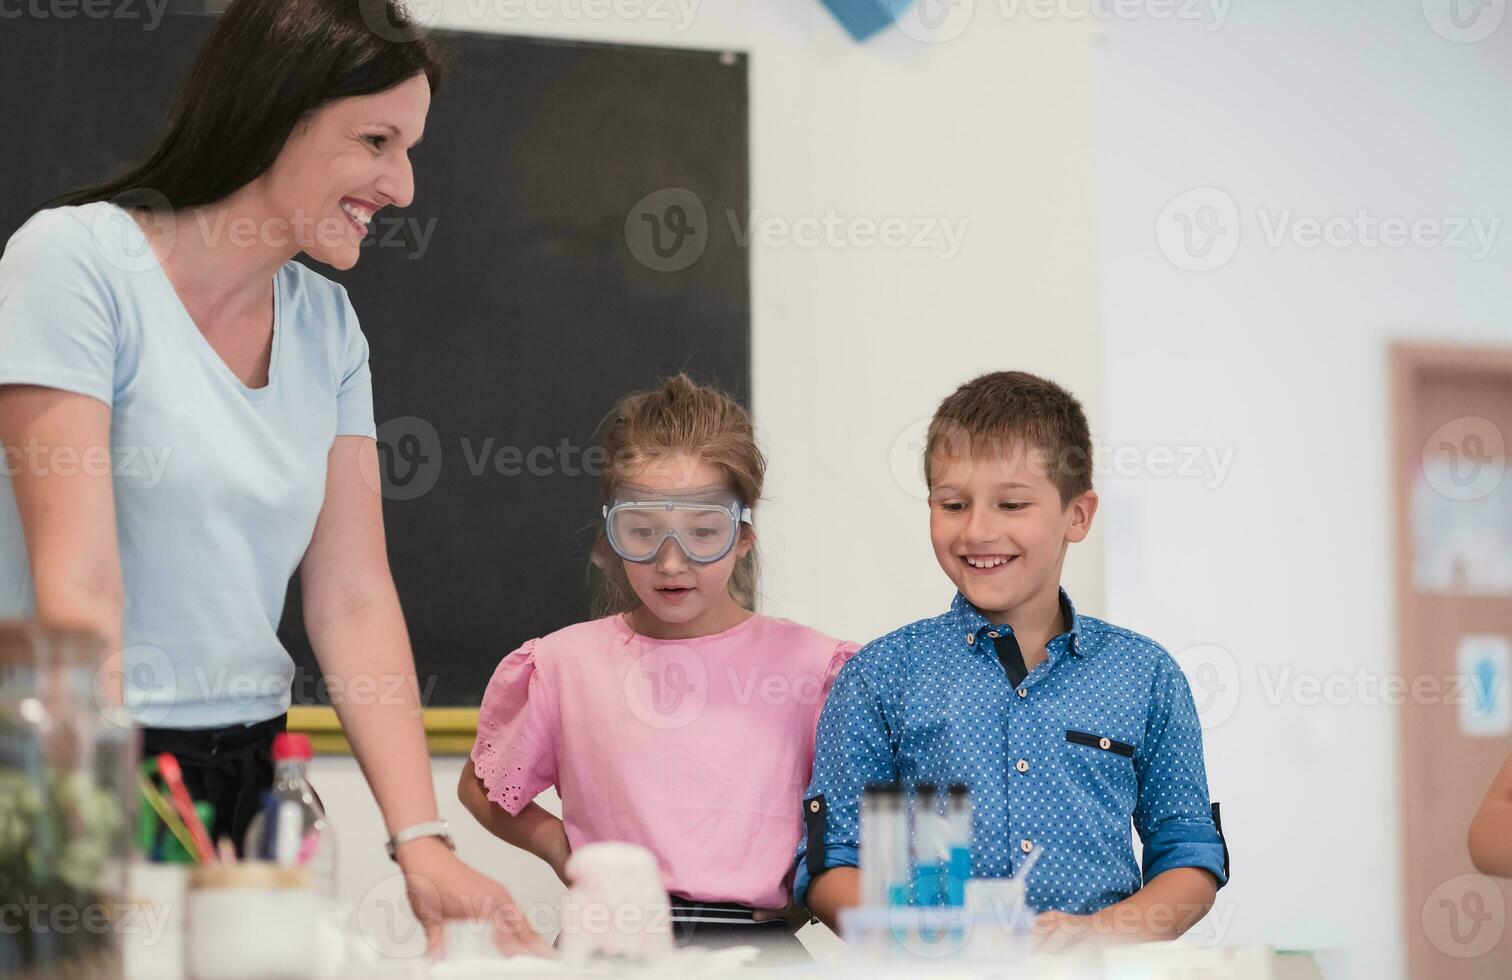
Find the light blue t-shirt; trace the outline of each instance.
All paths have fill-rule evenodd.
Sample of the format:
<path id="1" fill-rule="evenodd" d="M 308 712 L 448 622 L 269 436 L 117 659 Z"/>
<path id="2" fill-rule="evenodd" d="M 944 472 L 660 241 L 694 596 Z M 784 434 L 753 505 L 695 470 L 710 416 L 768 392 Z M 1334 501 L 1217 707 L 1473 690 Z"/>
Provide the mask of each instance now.
<path id="1" fill-rule="evenodd" d="M 32 384 L 81 393 L 112 406 L 109 460 L 31 446 L 8 453 L 0 480 L 0 619 L 34 616 L 35 596 L 11 479 L 18 467 L 40 467 L 57 474 L 112 468 L 123 584 L 127 706 L 138 724 L 155 727 L 198 728 L 262 721 L 287 710 L 294 663 L 276 636 L 289 581 L 309 545 L 324 494 L 328 452 L 336 435 L 375 436 L 367 344 L 343 287 L 291 260 L 274 276 L 274 334 L 267 387 L 249 390 L 231 371 L 189 317 L 134 219 L 113 204 L 97 203 L 38 212 L 11 238 L 0 260 L 0 384 Z"/>

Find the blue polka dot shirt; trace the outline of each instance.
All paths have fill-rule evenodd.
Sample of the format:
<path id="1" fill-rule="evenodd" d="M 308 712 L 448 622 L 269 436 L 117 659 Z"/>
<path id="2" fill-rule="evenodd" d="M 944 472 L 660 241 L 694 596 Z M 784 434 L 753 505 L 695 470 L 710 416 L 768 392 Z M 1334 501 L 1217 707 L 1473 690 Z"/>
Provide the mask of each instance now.
<path id="1" fill-rule="evenodd" d="M 821 715 L 812 780 L 804 798 L 806 833 L 798 848 L 794 892 L 803 904 L 812 875 L 822 869 L 858 865 L 858 809 L 865 785 L 881 782 L 967 784 L 973 807 L 972 875 L 998 877 L 1013 874 L 1037 843 L 1044 851 L 1029 877 L 1030 908 L 1087 914 L 1127 898 L 1155 876 L 1177 867 L 1209 870 L 1221 885 L 1227 881 L 1227 852 L 1208 797 L 1200 725 L 1187 681 L 1170 654 L 1146 636 L 1077 613 L 1062 589 L 1062 613 L 1070 628 L 1047 643 L 1047 659 L 1014 684 L 999 649 L 1015 644 L 1010 626 L 992 624 L 958 592 L 948 613 L 901 628 L 866 645 L 840 672 Z M 1131 824 L 1143 843 L 1142 868 L 1134 853 Z M 808 858 L 809 847 L 823 847 L 822 858 Z"/>

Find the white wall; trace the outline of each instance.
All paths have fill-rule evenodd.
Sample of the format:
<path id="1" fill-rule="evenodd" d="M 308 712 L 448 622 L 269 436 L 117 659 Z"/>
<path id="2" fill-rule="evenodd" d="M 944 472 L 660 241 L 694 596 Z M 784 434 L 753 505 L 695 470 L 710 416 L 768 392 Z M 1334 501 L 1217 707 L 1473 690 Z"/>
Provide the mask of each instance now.
<path id="1" fill-rule="evenodd" d="M 647 18 L 593 21 L 570 15 L 581 2 L 537 3 L 560 16 L 508 18 L 523 5 L 449 0 L 442 10 L 441 27 L 670 46 L 741 50 L 751 53 L 752 207 L 783 220 L 825 216 L 969 219 L 959 252 L 946 262 L 940 249 L 752 247 L 754 407 L 771 459 L 767 504 L 757 513 L 765 564 L 766 609 L 859 641 L 944 608 L 952 592 L 928 547 L 924 504 L 905 490 L 917 468 L 918 425 L 957 384 L 987 370 L 1015 367 L 1049 374 L 1083 396 L 1096 427 L 1101 418 L 1094 205 L 1092 32 L 1085 23 L 1041 22 L 1014 25 L 984 9 L 949 43 L 922 43 L 897 30 L 858 46 L 816 0 L 724 0 L 700 5 L 687 25 Z M 380 851 L 381 826 L 351 759 L 320 760 L 313 773 L 344 837 L 343 890 L 355 897 L 391 871 Z M 463 853 L 530 901 L 547 899 L 555 890 L 545 869 L 466 828 Z M 1066 581 L 1084 610 L 1102 607 L 1101 536 L 1094 535 L 1071 560 Z M 443 808 L 456 825 L 471 823 L 452 802 L 458 764 L 448 759 L 435 767 Z M 379 405 L 380 416 L 403 414 L 403 405 Z"/>
<path id="2" fill-rule="evenodd" d="M 1213 795 L 1224 802 L 1236 873 L 1215 915 L 1233 915 L 1226 940 L 1347 948 L 1358 978 L 1402 977 L 1405 959 L 1395 711 L 1350 692 L 1341 704 L 1305 705 L 1282 676 L 1352 677 L 1363 666 L 1373 678 L 1395 670 L 1386 344 L 1391 338 L 1512 343 L 1512 295 L 1505 286 L 1510 246 L 1503 240 L 1482 260 L 1454 249 L 1270 246 L 1256 212 L 1387 217 L 1512 216 L 1512 136 L 1504 101 L 1512 75 L 1512 23 L 1479 44 L 1452 43 L 1430 29 L 1419 0 L 1361 4 L 1268 0 L 1234 4 L 1222 29 L 1142 18 L 1111 21 L 1099 57 L 1099 157 L 1106 436 L 1117 446 L 1188 445 L 1234 450 L 1228 477 L 1211 490 L 1206 480 L 1146 475 L 1107 481 L 1108 587 L 1112 617 L 1178 648 L 1214 644 L 1183 659 L 1201 700 L 1209 698 L 1208 763 Z M 1183 271 L 1157 245 L 1157 216 L 1178 193 L 1209 185 L 1223 190 L 1238 207 L 1238 251 L 1212 272 Z"/>

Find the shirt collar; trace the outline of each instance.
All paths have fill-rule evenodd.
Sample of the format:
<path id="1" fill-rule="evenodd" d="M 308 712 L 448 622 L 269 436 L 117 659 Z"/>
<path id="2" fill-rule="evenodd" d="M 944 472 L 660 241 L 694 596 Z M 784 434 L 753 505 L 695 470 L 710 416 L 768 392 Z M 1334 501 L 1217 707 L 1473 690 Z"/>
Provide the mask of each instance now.
<path id="1" fill-rule="evenodd" d="M 952 602 L 951 608 L 961 633 L 963 642 L 974 648 L 979 641 L 977 636 L 995 630 L 1012 631 L 1006 624 L 993 624 L 958 590 Z M 1059 590 L 1059 600 L 1063 619 L 1068 625 L 1067 631 L 1052 638 L 1046 647 L 1052 646 L 1062 637 L 1066 637 L 1066 644 L 1070 652 L 1078 656 L 1085 656 L 1092 652 L 1084 647 L 1080 619 L 1066 590 L 1062 586 Z"/>

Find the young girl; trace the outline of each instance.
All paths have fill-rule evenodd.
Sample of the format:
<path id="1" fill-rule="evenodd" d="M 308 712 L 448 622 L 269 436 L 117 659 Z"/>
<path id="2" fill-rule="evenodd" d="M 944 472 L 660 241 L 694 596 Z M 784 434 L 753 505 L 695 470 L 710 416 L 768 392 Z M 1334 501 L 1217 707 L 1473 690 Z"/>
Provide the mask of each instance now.
<path id="1" fill-rule="evenodd" d="M 495 835 L 542 858 L 560 877 L 572 849 L 599 841 L 641 844 L 655 855 L 672 902 L 675 940 L 715 946 L 764 939 L 803 955 L 787 916 L 790 880 L 801 827 L 801 795 L 810 775 L 817 717 L 833 676 L 858 648 L 792 622 L 755 613 L 756 557 L 752 510 L 761 496 L 765 465 L 746 412 L 729 397 L 679 374 L 656 390 L 630 395 L 615 410 L 605 436 L 604 523 L 592 552 L 600 617 L 527 642 L 502 660 L 485 692 L 472 759 L 463 772 L 458 794 L 471 813 Z M 559 792 L 563 817 L 557 819 L 532 801 L 553 784 Z"/>

